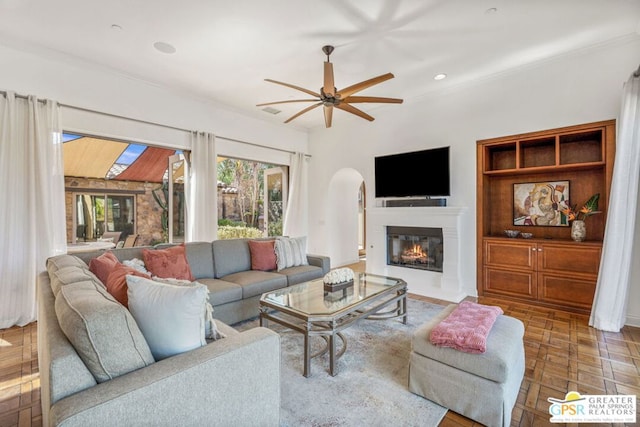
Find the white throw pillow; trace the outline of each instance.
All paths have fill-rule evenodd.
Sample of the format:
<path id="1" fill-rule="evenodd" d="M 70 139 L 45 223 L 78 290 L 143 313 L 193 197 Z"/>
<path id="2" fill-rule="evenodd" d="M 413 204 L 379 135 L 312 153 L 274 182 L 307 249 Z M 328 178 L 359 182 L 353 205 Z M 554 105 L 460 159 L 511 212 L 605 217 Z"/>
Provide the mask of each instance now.
<path id="1" fill-rule="evenodd" d="M 296 245 L 297 252 L 295 252 L 296 256 L 296 265 L 308 265 L 307 254 L 307 236 L 298 237 L 291 239 L 293 243 L 291 243 Z"/>
<path id="2" fill-rule="evenodd" d="M 179 286 L 161 283 L 141 277 L 126 275 L 128 288 L 129 310 L 136 321 L 150 348 L 156 361 L 206 345 L 205 330 L 206 307 L 208 296 L 208 290 L 205 285 L 197 284 L 190 286 Z"/>
<path id="3" fill-rule="evenodd" d="M 279 271 L 286 268 L 303 265 L 308 265 L 306 253 L 306 237 L 289 238 L 284 237 L 277 238 L 274 246 L 276 254 L 277 270 Z"/>
<path id="4" fill-rule="evenodd" d="M 206 312 L 205 315 L 205 339 L 216 340 L 222 338 L 226 338 L 226 334 L 219 331 L 213 317 L 213 312 L 214 310 L 212 306 L 209 302 L 209 297 L 207 293 L 207 301 L 205 307 Z M 168 278 L 161 278 L 156 276 L 152 276 L 153 281 L 166 284 L 178 286 L 206 286 L 196 281 L 192 282 L 184 279 Z"/>

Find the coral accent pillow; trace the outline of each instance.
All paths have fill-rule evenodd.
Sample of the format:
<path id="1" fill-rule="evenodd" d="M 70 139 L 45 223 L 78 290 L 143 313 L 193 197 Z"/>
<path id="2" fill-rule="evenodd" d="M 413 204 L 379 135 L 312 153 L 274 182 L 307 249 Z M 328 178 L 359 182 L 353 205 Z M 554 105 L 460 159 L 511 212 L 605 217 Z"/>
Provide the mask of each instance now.
<path id="1" fill-rule="evenodd" d="M 97 257 L 90 260 L 89 265 L 89 270 L 97 276 L 100 281 L 104 284 L 106 284 L 108 277 L 111 272 L 120 262 L 116 256 L 112 252 L 108 251 L 103 254 Z"/>
<path id="2" fill-rule="evenodd" d="M 128 308 L 128 296 L 127 292 L 128 290 L 126 278 L 127 275 L 132 275 L 146 278 L 150 278 L 150 276 L 139 271 L 134 268 L 121 264 L 120 264 L 110 273 L 107 279 L 106 284 L 107 291 L 119 302 L 124 306 Z"/>
<path id="3" fill-rule="evenodd" d="M 270 240 L 266 241 L 248 241 L 251 257 L 251 269 L 254 270 L 266 271 L 275 270 L 277 266 L 276 261 L 276 255 L 274 247 L 275 243 L 275 240 Z"/>
<path id="4" fill-rule="evenodd" d="M 188 261 L 186 257 L 186 252 L 184 244 L 170 247 L 170 248 L 154 250 L 143 249 L 143 257 L 146 268 L 152 275 L 162 278 L 169 278 L 182 279 L 192 281 L 194 280 Z"/>

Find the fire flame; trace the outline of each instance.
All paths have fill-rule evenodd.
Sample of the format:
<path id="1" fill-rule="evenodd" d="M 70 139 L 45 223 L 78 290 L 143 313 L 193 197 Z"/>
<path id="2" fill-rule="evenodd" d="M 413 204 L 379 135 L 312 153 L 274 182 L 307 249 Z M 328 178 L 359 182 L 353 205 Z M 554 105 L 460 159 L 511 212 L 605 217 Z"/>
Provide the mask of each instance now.
<path id="1" fill-rule="evenodd" d="M 403 253 L 403 255 L 409 256 L 422 257 L 426 257 L 427 253 L 423 250 L 421 246 L 417 244 L 414 244 L 413 247 L 406 249 Z"/>

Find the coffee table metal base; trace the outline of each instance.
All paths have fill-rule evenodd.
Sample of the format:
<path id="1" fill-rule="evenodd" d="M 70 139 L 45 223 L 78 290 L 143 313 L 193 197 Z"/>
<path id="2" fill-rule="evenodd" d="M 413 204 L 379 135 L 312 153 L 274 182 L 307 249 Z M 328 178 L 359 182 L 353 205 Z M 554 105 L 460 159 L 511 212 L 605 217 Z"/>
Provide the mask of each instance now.
<path id="1" fill-rule="evenodd" d="M 282 308 L 276 307 L 260 302 L 260 326 L 268 327 L 268 321 L 272 321 L 298 332 L 304 334 L 304 376 L 309 378 L 311 371 L 311 359 L 329 353 L 329 372 L 331 376 L 337 375 L 336 361 L 343 355 L 347 348 L 347 341 L 341 331 L 352 325 L 360 319 L 381 320 L 396 318 L 402 318 L 403 325 L 407 323 L 406 284 L 390 294 L 383 293 L 374 300 L 362 305 L 354 304 L 351 309 L 338 313 L 328 320 L 326 315 L 315 318 L 311 315 L 303 316 L 293 311 L 287 312 Z M 311 340 L 312 336 L 319 336 L 326 341 L 324 348 L 311 355 Z M 380 312 L 383 308 L 389 308 L 389 306 L 394 307 L 386 311 Z M 338 352 L 338 337 L 342 344 Z"/>

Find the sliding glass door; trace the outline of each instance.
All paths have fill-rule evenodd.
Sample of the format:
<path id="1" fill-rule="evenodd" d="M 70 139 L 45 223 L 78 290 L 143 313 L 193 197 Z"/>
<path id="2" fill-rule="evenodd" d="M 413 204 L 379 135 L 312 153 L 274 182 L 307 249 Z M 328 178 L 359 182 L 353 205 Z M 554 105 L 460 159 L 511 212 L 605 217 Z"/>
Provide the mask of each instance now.
<path id="1" fill-rule="evenodd" d="M 283 166 L 270 168 L 264 170 L 263 179 L 263 189 L 264 193 L 263 197 L 264 205 L 264 232 L 266 236 L 281 236 L 284 217 L 284 213 L 287 201 L 287 194 L 288 186 L 287 182 L 288 174 L 288 168 Z"/>
<path id="2" fill-rule="evenodd" d="M 188 174 L 188 164 L 183 154 L 178 154 L 168 157 L 168 239 L 170 243 L 180 243 L 185 241 L 186 219 L 186 198 L 185 189 L 187 184 Z"/>

